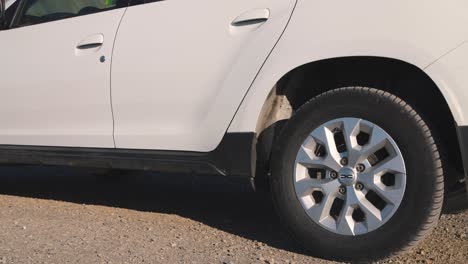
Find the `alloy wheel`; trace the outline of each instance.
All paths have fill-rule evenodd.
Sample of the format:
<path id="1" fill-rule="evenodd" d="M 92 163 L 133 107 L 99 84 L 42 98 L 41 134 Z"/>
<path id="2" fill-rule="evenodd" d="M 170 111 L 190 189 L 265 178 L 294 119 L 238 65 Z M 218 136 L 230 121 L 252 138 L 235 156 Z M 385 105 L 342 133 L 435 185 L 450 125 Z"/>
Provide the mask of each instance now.
<path id="1" fill-rule="evenodd" d="M 350 236 L 366 234 L 384 225 L 397 210 L 403 198 L 406 185 L 406 170 L 404 160 L 397 145 L 390 135 L 374 123 L 362 119 L 347 117 L 330 121 L 314 129 L 303 143 L 297 153 L 294 171 L 294 185 L 297 197 L 309 217 L 315 222 L 324 228 L 337 234 Z"/>

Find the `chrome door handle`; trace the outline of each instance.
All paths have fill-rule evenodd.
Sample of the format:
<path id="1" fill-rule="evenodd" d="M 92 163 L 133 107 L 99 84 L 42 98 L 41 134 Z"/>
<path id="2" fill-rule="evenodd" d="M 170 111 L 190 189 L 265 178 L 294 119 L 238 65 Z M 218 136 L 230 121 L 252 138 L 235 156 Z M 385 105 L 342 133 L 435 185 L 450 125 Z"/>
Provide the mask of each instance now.
<path id="1" fill-rule="evenodd" d="M 269 18 L 270 16 L 270 10 L 268 9 L 256 9 L 247 12 L 241 15 L 234 20 L 231 24 L 233 26 L 239 27 L 240 26 L 245 26 L 249 25 L 265 23 Z"/>

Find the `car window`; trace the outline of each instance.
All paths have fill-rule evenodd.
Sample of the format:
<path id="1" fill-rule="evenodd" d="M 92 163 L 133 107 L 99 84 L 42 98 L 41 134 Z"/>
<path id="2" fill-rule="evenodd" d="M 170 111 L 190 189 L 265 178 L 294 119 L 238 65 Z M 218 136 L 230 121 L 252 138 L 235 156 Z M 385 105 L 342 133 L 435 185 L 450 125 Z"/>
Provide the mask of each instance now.
<path id="1" fill-rule="evenodd" d="M 5 3 L 5 9 L 7 9 L 16 2 L 18 1 L 16 0 L 6 0 Z"/>
<path id="2" fill-rule="evenodd" d="M 68 18 L 90 14 L 109 10 L 124 6 L 128 3 L 128 0 L 123 1 L 121 0 L 64 0 L 59 1 L 55 0 L 26 0 L 26 4 L 16 26 L 19 27 L 54 21 Z"/>
<path id="3" fill-rule="evenodd" d="M 10 24 L 12 20 L 15 13 L 16 9 L 18 6 L 19 1 L 15 0 L 7 0 L 5 3 L 5 9 L 6 7 L 5 14 L 5 18 L 7 27 L 11 25 Z"/>

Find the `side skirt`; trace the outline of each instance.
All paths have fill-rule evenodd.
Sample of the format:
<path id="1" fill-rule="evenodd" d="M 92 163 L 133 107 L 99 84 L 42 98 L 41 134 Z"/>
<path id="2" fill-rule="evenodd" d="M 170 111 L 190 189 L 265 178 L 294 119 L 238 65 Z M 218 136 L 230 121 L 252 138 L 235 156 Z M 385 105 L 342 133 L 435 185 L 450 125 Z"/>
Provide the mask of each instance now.
<path id="1" fill-rule="evenodd" d="M 172 151 L 146 150 L 112 149 L 61 147 L 0 145 L 0 163 L 9 164 L 53 165 L 83 167 L 140 170 L 208 175 L 234 176 L 241 177 L 253 177 L 255 172 L 256 154 L 256 137 L 254 133 L 227 133 L 220 144 L 214 151 L 206 153 L 196 152 Z"/>

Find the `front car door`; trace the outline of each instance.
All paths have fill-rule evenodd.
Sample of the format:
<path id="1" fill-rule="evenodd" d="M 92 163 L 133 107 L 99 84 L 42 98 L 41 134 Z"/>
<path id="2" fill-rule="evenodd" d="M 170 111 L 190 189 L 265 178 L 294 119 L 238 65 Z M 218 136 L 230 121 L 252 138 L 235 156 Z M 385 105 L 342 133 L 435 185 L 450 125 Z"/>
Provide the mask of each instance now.
<path id="1" fill-rule="evenodd" d="M 128 4 L 127 0 L 69 0 L 65 1 L 47 0 L 7 0 L 7 15 L 9 19 L 9 28 L 0 31 L 0 70 L 1 74 L 0 87 L 0 144 L 81 147 L 94 147 L 113 148 L 113 123 L 110 98 L 110 76 L 112 48 L 118 25 Z"/>
<path id="2" fill-rule="evenodd" d="M 194 151 L 204 152 L 213 150 L 219 144 L 244 96 L 285 28 L 294 8 L 296 0 L 167 0 L 163 1 L 133 0 L 134 6 L 129 7 L 121 23 L 114 51 L 112 73 L 112 95 L 115 123 L 115 140 L 117 148 Z"/>

